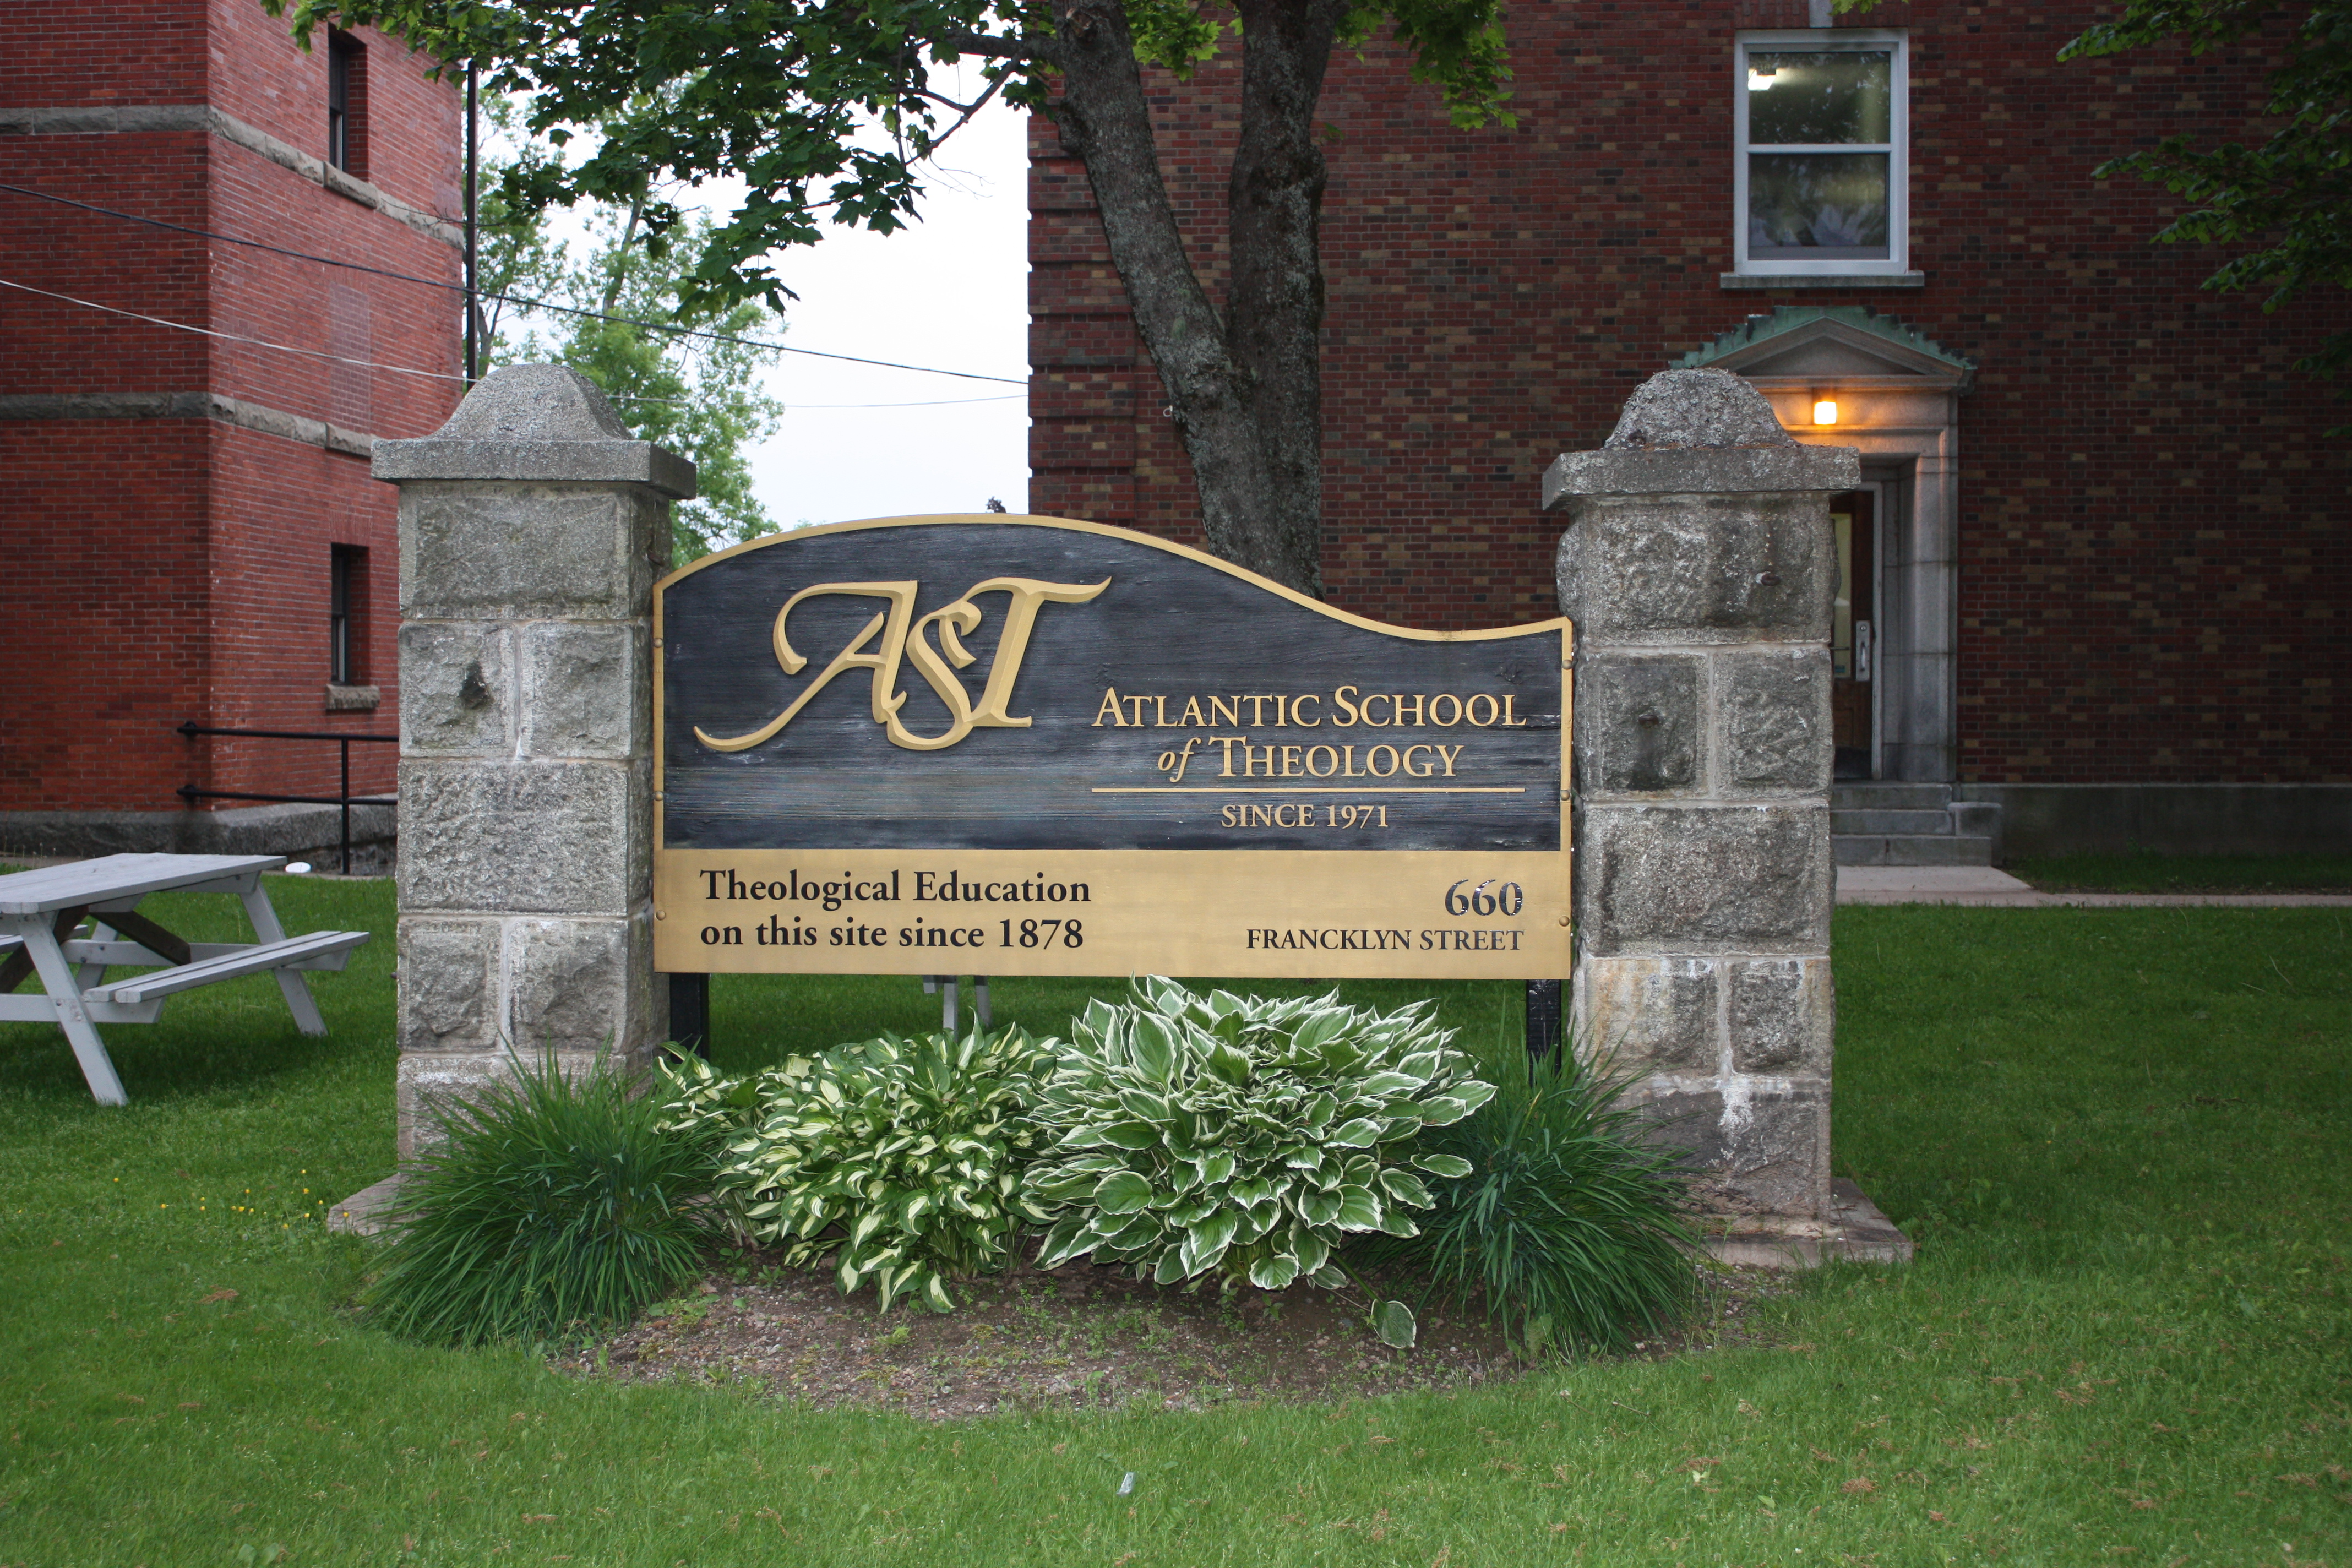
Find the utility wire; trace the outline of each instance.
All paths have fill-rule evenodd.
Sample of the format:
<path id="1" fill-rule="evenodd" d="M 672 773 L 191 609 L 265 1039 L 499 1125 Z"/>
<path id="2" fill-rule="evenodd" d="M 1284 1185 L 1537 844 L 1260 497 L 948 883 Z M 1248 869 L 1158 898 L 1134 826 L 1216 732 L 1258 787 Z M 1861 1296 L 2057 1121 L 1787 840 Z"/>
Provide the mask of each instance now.
<path id="1" fill-rule="evenodd" d="M 299 355 L 392 373 L 464 383 L 464 376 L 346 357 L 320 351 L 300 348 L 243 335 L 181 323 L 0 279 L 0 287 L 5 287 L 87 308 L 172 329 Z"/>
<path id="2" fill-rule="evenodd" d="M 503 293 L 478 292 L 475 298 L 692 338 L 809 357 L 1026 387 L 1027 381 L 817 351 L 630 318 Z M 101 216 L 287 257 L 462 294 L 466 291 L 463 283 L 453 284 L 175 224 L 100 206 L 32 188 L 0 182 L 0 190 L 62 205 Z"/>
<path id="3" fill-rule="evenodd" d="M 408 375 L 462 382 L 467 379 L 465 375 L 434 372 L 341 356 L 173 321 L 0 279 L 0 286 L 152 324 L 260 348 Z M 1025 393 L 977 398 L 892 403 L 818 405 L 786 403 L 786 410 L 868 409 L 954 405 L 1024 399 Z M 685 400 L 610 392 L 607 395 L 622 400 L 683 405 Z"/>

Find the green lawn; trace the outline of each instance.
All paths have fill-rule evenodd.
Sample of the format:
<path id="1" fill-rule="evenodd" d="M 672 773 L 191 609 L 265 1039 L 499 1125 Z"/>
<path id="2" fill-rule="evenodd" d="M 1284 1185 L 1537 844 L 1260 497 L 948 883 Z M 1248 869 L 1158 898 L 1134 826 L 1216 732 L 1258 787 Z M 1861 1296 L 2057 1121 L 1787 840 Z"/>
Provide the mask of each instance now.
<path id="1" fill-rule="evenodd" d="M 2352 893 L 2352 855 L 2257 856 L 2179 856 L 2142 853 L 2018 858 L 2003 868 L 2041 890 L 2161 893 L 2273 893 L 2297 892 Z"/>
<path id="2" fill-rule="evenodd" d="M 111 1031 L 131 1107 L 96 1109 L 54 1030 L 0 1025 L 0 1564 L 327 1563 L 835 1564 L 1681 1563 L 2352 1564 L 2352 1360 L 2347 1360 L 2352 921 L 2343 910 L 1842 910 L 1838 1164 L 1927 1241 L 1907 1270 L 1831 1269 L 1780 1309 L 1782 1348 L 1544 1371 L 1508 1389 L 1315 1406 L 1010 1417 L 961 1426 L 792 1409 L 742 1390 L 609 1386 L 559 1379 L 520 1353 L 455 1354 L 389 1342 L 344 1314 L 367 1245 L 323 1233 L 321 1210 L 391 1169 L 390 889 L 288 879 L 272 889 L 293 930 L 366 923 L 388 934 L 316 986 L 333 1032 L 323 1044 L 297 1037 L 266 977 L 173 999 L 161 1026 Z M 937 1015 L 912 982 L 719 983 L 719 1058 L 731 1065 Z M 1005 981 L 997 1014 L 1053 1029 L 1084 986 Z M 1506 987 L 1446 988 L 1451 1016 L 1483 1030 L 1509 1026 L 1517 1000 Z M 196 935 L 203 921 L 186 906 L 160 913 Z"/>

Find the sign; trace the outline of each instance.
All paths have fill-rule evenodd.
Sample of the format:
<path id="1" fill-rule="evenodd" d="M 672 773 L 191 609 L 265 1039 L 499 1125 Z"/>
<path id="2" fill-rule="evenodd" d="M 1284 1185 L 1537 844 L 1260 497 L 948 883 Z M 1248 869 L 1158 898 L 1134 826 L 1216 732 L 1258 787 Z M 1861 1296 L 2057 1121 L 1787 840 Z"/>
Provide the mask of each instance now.
<path id="1" fill-rule="evenodd" d="M 1295 977 L 1413 976 L 1518 979 L 1566 975 L 1570 963 L 1566 757 L 1570 630 L 1562 619 L 1495 631 L 1435 634 L 1381 625 L 1333 609 L 1201 552 L 1119 529 L 1074 521 L 982 514 L 824 525 L 762 540 L 698 560 L 656 586 L 656 964 L 662 971 Z"/>

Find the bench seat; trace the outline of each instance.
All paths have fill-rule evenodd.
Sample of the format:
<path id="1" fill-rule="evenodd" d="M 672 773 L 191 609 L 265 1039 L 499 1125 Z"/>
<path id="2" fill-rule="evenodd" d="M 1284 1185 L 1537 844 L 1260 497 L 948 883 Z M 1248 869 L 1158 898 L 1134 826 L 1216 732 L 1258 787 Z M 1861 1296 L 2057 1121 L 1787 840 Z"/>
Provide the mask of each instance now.
<path id="1" fill-rule="evenodd" d="M 350 951 L 371 941 L 372 932 L 329 931 L 244 947 L 234 952 L 194 960 L 190 963 L 152 972 L 91 988 L 83 993 L 86 1002 L 131 1005 L 249 973 L 295 967 L 306 969 L 341 968 Z"/>

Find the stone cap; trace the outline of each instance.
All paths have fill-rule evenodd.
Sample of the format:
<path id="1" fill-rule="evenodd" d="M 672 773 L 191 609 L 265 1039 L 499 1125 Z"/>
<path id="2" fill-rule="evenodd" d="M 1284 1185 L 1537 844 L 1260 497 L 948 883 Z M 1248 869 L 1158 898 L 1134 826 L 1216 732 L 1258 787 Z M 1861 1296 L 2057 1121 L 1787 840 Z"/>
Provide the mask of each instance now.
<path id="1" fill-rule="evenodd" d="M 1563 454 L 1543 477 L 1543 505 L 1547 511 L 1579 495 L 1834 491 L 1859 484 L 1858 450 L 1801 446 L 1781 426 L 1766 399 L 1746 380 L 1725 370 L 1678 367 L 1652 376 L 1628 399 L 1616 427 L 1601 451 Z"/>
<path id="2" fill-rule="evenodd" d="M 383 480 L 505 480 L 642 484 L 675 500 L 692 499 L 696 493 L 696 466 L 663 447 L 633 438 L 598 387 L 576 371 L 559 365 L 519 365 L 495 370 L 474 386 L 445 426 L 430 437 L 375 442 L 372 473 Z"/>

